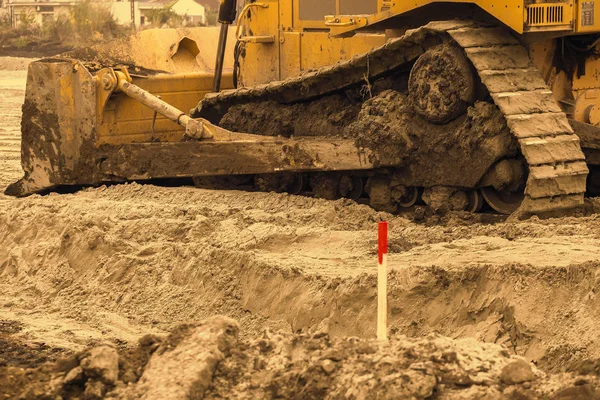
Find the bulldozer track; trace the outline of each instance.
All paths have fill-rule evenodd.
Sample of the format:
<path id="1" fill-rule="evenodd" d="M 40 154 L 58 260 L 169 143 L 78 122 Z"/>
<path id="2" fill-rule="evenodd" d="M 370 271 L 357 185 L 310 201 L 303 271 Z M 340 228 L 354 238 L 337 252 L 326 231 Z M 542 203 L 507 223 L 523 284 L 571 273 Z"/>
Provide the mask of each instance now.
<path id="1" fill-rule="evenodd" d="M 444 43 L 453 42 L 463 49 L 477 72 L 482 83 L 505 117 L 507 125 L 519 143 L 522 154 L 528 165 L 529 173 L 521 210 L 526 213 L 537 214 L 573 209 L 583 205 L 588 170 L 578 137 L 574 133 L 567 118 L 555 101 L 549 88 L 532 62 L 525 47 L 504 28 L 484 26 L 472 22 L 447 21 L 432 23 L 407 32 L 404 36 L 388 41 L 385 45 L 350 60 L 309 72 L 294 78 L 249 88 L 241 88 L 208 95 L 191 114 L 218 120 L 232 105 L 268 99 L 284 103 L 305 101 L 339 91 L 381 76 L 393 70 L 408 68 L 430 48 Z"/>

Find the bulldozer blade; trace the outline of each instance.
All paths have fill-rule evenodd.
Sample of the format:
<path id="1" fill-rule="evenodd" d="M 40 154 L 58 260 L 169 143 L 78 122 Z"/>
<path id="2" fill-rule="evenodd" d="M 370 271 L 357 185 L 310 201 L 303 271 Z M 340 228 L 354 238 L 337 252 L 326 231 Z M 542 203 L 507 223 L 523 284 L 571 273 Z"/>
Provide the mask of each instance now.
<path id="1" fill-rule="evenodd" d="M 214 75 L 212 71 L 219 31 L 213 27 L 185 29 L 147 30 L 125 39 L 34 62 L 29 65 L 22 121 L 21 163 L 25 176 L 5 190 L 7 195 L 24 196 L 65 185 L 91 185 L 123 179 L 109 176 L 101 170 L 103 160 L 121 145 L 130 143 L 181 142 L 185 132 L 182 127 L 160 116 L 156 117 L 152 110 L 121 93 L 106 92 L 103 87 L 100 75 L 102 68 L 127 66 L 136 84 L 182 110 L 189 110 L 211 90 Z M 232 59 L 225 59 L 224 88 L 232 88 Z"/>
<path id="2" fill-rule="evenodd" d="M 95 98 L 96 90 L 91 74 L 76 61 L 67 59 L 57 59 L 50 61 L 33 62 L 29 65 L 27 87 L 23 109 L 21 155 L 22 167 L 25 173 L 23 178 L 6 189 L 6 195 L 24 196 L 60 185 L 92 183 L 98 179 L 96 172 L 87 162 L 86 154 L 93 153 L 95 124 Z"/>
<path id="3" fill-rule="evenodd" d="M 25 196 L 68 185 L 94 185 L 132 180 L 205 176 L 259 174 L 290 171 L 295 172 L 349 170 L 364 170 L 399 165 L 403 157 L 401 149 L 394 146 L 364 146 L 352 139 L 303 138 L 296 140 L 231 132 L 198 119 L 208 134 L 207 139 L 195 140 L 186 135 L 184 127 L 160 115 L 156 115 L 152 109 L 125 93 L 106 89 L 106 74 L 111 75 L 112 68 L 104 68 L 93 73 L 79 60 L 67 58 L 53 58 L 30 63 L 22 123 L 22 166 L 25 173 L 23 178 L 6 189 L 6 195 Z M 180 110 L 189 110 L 212 89 L 213 74 L 208 72 L 193 73 L 157 73 L 131 79 L 133 84 Z M 223 84 L 232 87 L 232 73 L 223 74 Z"/>

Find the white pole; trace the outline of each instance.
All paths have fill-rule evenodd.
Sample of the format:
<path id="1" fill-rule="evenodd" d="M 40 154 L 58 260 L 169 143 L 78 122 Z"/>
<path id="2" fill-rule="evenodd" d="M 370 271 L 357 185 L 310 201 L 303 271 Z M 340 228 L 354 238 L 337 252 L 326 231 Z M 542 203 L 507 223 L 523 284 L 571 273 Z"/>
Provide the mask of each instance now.
<path id="1" fill-rule="evenodd" d="M 377 322 L 377 338 L 381 341 L 387 341 L 387 318 L 388 314 L 387 309 L 387 264 L 388 242 L 388 222 L 379 222 L 378 227 L 378 299 Z"/>

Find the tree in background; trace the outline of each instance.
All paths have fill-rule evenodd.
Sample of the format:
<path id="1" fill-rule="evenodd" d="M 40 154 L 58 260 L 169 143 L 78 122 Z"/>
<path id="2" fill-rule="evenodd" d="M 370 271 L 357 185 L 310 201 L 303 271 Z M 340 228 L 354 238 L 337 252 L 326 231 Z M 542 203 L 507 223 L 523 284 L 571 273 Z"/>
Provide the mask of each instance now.
<path id="1" fill-rule="evenodd" d="M 210 7 L 206 7 L 206 25 L 209 26 L 213 26 L 217 25 L 217 23 L 218 9 L 214 9 Z"/>
<path id="2" fill-rule="evenodd" d="M 74 37 L 74 30 L 73 25 L 69 16 L 64 15 L 60 15 L 53 21 L 49 21 L 44 24 L 42 28 L 42 33 L 44 38 L 54 41 L 59 42 L 66 42 L 72 40 Z"/>
<path id="3" fill-rule="evenodd" d="M 87 38 L 92 38 L 92 40 L 111 39 L 120 36 L 124 33 L 124 29 L 116 21 L 112 14 L 109 2 L 104 3 L 90 0 L 83 0 L 71 7 L 71 18 L 73 25 L 74 31 L 80 41 L 84 41 Z"/>
<path id="4" fill-rule="evenodd" d="M 68 15 L 60 15 L 53 20 L 45 23 L 42 28 L 42 34 L 45 39 L 56 41 L 70 45 L 74 47 L 86 46 L 101 41 L 116 38 L 130 33 L 130 28 L 119 25 L 116 21 L 110 8 L 110 3 L 87 0 L 83 0 L 72 6 Z"/>
<path id="5" fill-rule="evenodd" d="M 173 2 L 161 8 L 149 10 L 147 15 L 152 27 L 156 27 L 160 28 L 165 27 L 178 27 L 183 26 L 184 18 L 176 13 L 171 9 Z"/>

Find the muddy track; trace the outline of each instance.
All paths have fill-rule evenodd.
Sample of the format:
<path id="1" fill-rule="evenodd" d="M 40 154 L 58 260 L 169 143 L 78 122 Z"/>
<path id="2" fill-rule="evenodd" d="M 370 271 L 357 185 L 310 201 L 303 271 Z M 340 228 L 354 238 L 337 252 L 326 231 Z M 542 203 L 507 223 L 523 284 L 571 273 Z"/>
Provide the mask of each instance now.
<path id="1" fill-rule="evenodd" d="M 539 214 L 582 207 L 588 171 L 578 137 L 574 133 L 566 117 L 552 97 L 552 93 L 531 61 L 526 50 L 505 28 L 483 27 L 470 22 L 449 21 L 432 23 L 417 29 L 408 31 L 403 37 L 391 40 L 383 46 L 349 61 L 326 67 L 280 82 L 275 82 L 250 88 L 244 88 L 207 95 L 193 112 L 193 116 L 200 116 L 218 122 L 231 106 L 268 99 L 287 104 L 312 100 L 373 80 L 397 70 L 407 70 L 423 54 L 430 48 L 446 43 L 452 43 L 461 47 L 469 58 L 496 105 L 500 108 L 512 133 L 518 140 L 521 151 L 529 166 L 529 175 L 525 192 L 526 197 L 521 207 L 522 213 Z"/>

